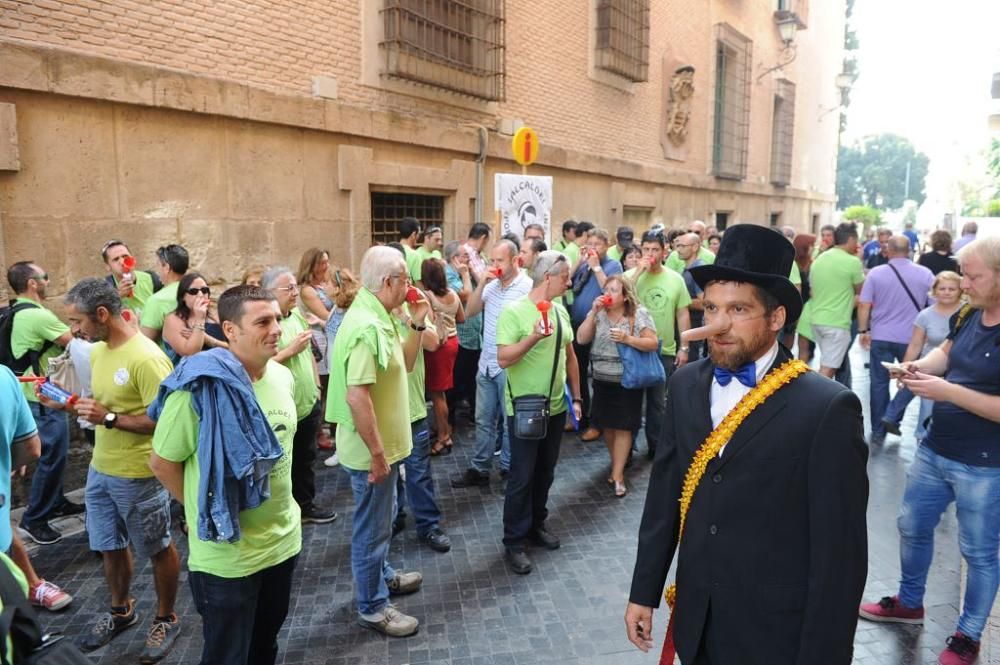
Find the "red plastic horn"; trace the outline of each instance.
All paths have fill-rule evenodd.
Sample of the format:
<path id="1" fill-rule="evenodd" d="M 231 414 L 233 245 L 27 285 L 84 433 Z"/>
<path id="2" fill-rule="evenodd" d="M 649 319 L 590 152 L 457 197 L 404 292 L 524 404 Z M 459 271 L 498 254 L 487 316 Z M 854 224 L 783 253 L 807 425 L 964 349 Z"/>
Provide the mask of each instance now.
<path id="1" fill-rule="evenodd" d="M 547 332 L 550 328 L 548 316 L 549 311 L 551 308 L 551 302 L 546 300 L 542 300 L 535 305 L 542 316 L 544 328 Z"/>
<path id="2" fill-rule="evenodd" d="M 123 268 L 125 273 L 130 272 L 134 269 L 136 265 L 136 258 L 130 255 L 124 258 L 123 263 Z"/>

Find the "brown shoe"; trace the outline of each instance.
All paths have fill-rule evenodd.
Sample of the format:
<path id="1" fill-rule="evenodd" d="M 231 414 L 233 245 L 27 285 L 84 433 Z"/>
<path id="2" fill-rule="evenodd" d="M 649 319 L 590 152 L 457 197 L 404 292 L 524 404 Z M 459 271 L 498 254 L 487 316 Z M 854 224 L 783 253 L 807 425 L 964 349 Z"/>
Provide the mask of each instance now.
<path id="1" fill-rule="evenodd" d="M 602 434 L 601 430 L 591 427 L 586 430 L 581 436 L 581 440 L 585 442 L 590 442 L 595 441 L 600 438 Z"/>

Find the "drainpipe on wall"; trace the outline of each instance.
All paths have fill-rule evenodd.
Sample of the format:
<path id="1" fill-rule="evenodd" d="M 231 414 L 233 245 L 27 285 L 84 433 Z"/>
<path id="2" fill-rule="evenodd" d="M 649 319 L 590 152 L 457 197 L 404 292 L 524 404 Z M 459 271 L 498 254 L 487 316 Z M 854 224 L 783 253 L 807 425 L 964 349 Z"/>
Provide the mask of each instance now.
<path id="1" fill-rule="evenodd" d="M 474 223 L 481 223 L 483 220 L 483 212 L 484 208 L 483 204 L 484 190 L 485 164 L 487 155 L 488 139 L 489 134 L 487 127 L 480 125 L 474 125 L 470 124 L 465 126 L 473 127 L 478 130 L 479 148 L 476 158 L 476 182 L 474 216 Z"/>

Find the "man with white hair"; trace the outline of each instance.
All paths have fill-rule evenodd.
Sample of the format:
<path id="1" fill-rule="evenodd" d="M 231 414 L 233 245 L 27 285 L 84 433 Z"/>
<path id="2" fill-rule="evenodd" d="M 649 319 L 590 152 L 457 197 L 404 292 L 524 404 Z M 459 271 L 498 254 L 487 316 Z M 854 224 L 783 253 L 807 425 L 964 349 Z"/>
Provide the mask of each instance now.
<path id="1" fill-rule="evenodd" d="M 337 439 L 340 464 L 348 472 L 355 501 L 351 547 L 351 557 L 360 625 L 390 636 L 405 637 L 417 633 L 419 622 L 389 604 L 389 595 L 412 593 L 420 589 L 423 576 L 418 572 L 398 573 L 387 563 L 395 506 L 395 491 L 400 465 L 413 451 L 409 417 L 399 417 L 399 409 L 408 404 L 407 373 L 413 369 L 427 323 L 429 304 L 422 295 L 409 305 L 409 318 L 402 323 L 390 313 L 405 302 L 409 285 L 406 262 L 396 249 L 378 245 L 367 250 L 362 258 L 361 273 L 362 287 L 344 317 L 331 352 L 327 419 L 338 424 Z M 405 325 L 415 332 L 401 342 L 401 328 Z"/>
<path id="2" fill-rule="evenodd" d="M 273 360 L 285 366 L 291 371 L 294 381 L 294 398 L 298 423 L 293 442 L 292 469 L 292 495 L 299 506 L 303 523 L 330 523 L 339 516 L 333 509 L 317 507 L 314 502 L 316 491 L 313 465 L 316 455 L 315 443 L 319 432 L 322 407 L 319 400 L 320 394 L 318 369 L 311 348 L 312 333 L 308 323 L 296 306 L 299 292 L 296 276 L 288 266 L 277 266 L 266 271 L 261 278 L 261 287 L 268 290 L 275 296 L 280 315 L 279 322 L 282 331 L 278 343 L 278 351 Z"/>
<path id="3" fill-rule="evenodd" d="M 931 424 L 910 468 L 897 524 L 900 536 L 901 577 L 898 595 L 883 597 L 879 602 L 862 604 L 859 616 L 872 621 L 923 624 L 923 599 L 934 548 L 934 532 L 942 514 L 952 502 L 956 502 L 960 550 L 968 566 L 967 585 L 956 632 L 948 640 L 938 662 L 944 665 L 972 664 L 978 657 L 981 637 L 996 597 L 1000 575 L 1000 502 L 996 501 L 1000 490 L 1000 345 L 1000 238 L 992 237 L 970 242 L 958 255 L 963 275 L 961 286 L 970 302 L 952 317 L 950 334 L 944 343 L 919 360 L 903 363 L 904 369 L 891 372 L 915 395 L 934 401 Z"/>
<path id="4" fill-rule="evenodd" d="M 476 443 L 474 455 L 469 469 L 451 479 L 452 486 L 458 488 L 488 485 L 497 435 L 497 421 L 502 415 L 507 375 L 497 360 L 497 323 L 505 306 L 525 296 L 531 290 L 532 280 L 519 268 L 516 258 L 519 250 L 510 240 L 499 240 L 491 251 L 491 267 L 468 300 L 465 310 L 466 318 L 484 312 L 483 343 L 476 380 L 477 386 L 475 419 L 476 423 Z M 506 475 L 510 468 L 511 454 L 509 432 L 504 427 L 500 459 L 501 475 Z"/>
<path id="5" fill-rule="evenodd" d="M 496 336 L 498 364 L 508 372 L 505 411 L 511 443 L 511 474 L 506 489 L 503 515 L 505 559 L 516 574 L 531 573 L 532 565 L 525 551 L 525 542 L 530 541 L 550 550 L 560 548 L 560 539 L 545 529 L 548 495 L 554 476 L 567 409 L 572 408 L 577 421 L 582 417 L 579 369 L 573 347 L 573 333 L 570 315 L 557 299 L 571 286 L 569 265 L 565 256 L 557 251 L 543 251 L 535 261 L 533 287 L 528 294 L 507 306 L 500 315 Z M 539 394 L 547 396 L 549 418 L 543 438 L 521 438 L 514 425 L 514 400 L 522 396 Z M 547 328 L 538 306 L 543 302 L 550 303 Z M 567 404 L 564 388 L 568 380 L 573 403 Z"/>

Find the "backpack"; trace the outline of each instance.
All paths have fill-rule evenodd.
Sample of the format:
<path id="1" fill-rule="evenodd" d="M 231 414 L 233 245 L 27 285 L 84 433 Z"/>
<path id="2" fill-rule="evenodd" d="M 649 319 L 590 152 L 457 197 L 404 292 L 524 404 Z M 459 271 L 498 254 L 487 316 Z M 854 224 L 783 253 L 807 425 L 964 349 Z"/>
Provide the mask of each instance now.
<path id="1" fill-rule="evenodd" d="M 27 369 L 31 368 L 36 376 L 41 376 L 40 365 L 40 357 L 53 346 L 53 342 L 47 340 L 39 350 L 29 350 L 18 358 L 14 357 L 12 347 L 12 336 L 15 314 L 26 309 L 38 308 L 39 306 L 33 303 L 21 302 L 4 308 L 0 309 L 0 363 L 8 367 L 18 376 L 22 376 Z"/>

